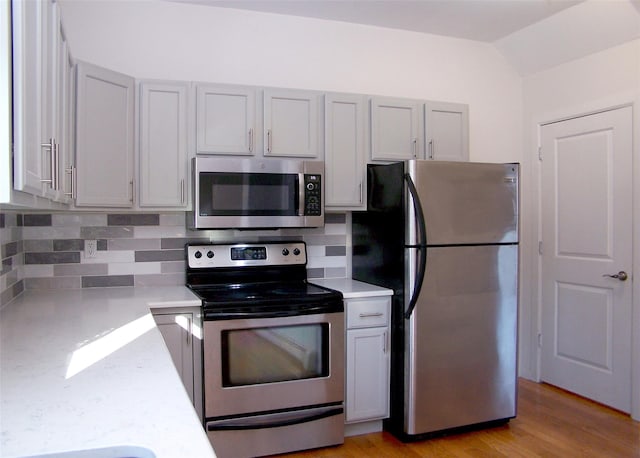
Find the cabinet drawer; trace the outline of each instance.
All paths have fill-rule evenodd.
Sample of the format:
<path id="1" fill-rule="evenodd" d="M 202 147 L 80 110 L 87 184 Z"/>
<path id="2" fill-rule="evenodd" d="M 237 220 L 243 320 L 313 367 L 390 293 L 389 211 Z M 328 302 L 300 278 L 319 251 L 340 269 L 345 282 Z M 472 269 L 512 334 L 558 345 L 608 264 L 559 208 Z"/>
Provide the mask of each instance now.
<path id="1" fill-rule="evenodd" d="M 370 298 L 359 300 L 358 299 L 346 300 L 347 328 L 356 328 L 380 326 L 387 326 L 389 322 L 390 306 L 390 298 L 386 297 L 380 298 Z"/>

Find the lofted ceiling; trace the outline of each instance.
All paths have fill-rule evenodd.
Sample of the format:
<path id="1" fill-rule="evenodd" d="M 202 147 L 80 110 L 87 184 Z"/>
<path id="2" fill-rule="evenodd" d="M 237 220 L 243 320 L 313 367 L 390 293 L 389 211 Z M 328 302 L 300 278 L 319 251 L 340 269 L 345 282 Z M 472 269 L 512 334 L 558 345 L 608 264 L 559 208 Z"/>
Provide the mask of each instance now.
<path id="1" fill-rule="evenodd" d="M 519 73 L 524 76 L 633 40 L 640 38 L 640 0 L 168 0 L 173 2 L 186 3 L 259 12 L 337 21 L 411 31 L 490 43 L 496 47 Z"/>
<path id="2" fill-rule="evenodd" d="M 486 42 L 493 42 L 577 4 L 585 0 L 172 0 L 177 2 L 192 3 L 220 7 L 251 10 L 255 11 L 355 23 L 441 35 Z"/>

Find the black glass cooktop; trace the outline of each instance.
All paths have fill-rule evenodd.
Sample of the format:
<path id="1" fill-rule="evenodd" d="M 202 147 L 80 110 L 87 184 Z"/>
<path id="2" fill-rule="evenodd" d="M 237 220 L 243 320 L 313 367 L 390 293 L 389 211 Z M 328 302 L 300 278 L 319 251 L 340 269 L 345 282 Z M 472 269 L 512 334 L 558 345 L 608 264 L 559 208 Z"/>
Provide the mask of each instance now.
<path id="1" fill-rule="evenodd" d="M 281 312 L 289 314 L 297 310 L 300 314 L 309 313 L 317 313 L 318 308 L 327 308 L 327 311 L 342 311 L 342 293 L 309 283 L 296 281 L 297 282 L 274 282 L 215 285 L 203 285 L 191 286 L 192 291 L 202 299 L 205 318 L 221 315 L 229 315 L 233 317 L 241 315 L 261 314 L 267 312 L 276 313 Z"/>

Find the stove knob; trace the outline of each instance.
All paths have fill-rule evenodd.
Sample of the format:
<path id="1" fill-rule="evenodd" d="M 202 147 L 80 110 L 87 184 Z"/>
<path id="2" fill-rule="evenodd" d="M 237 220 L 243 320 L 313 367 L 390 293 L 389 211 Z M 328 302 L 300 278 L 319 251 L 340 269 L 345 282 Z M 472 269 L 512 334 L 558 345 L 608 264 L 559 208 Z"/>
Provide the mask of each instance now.
<path id="1" fill-rule="evenodd" d="M 284 256 L 288 256 L 289 254 L 289 250 L 286 248 L 285 247 L 282 251 L 282 255 Z"/>
<path id="2" fill-rule="evenodd" d="M 200 259 L 202 257 L 202 253 L 200 251 L 196 251 L 194 254 L 194 256 L 196 259 Z"/>
<path id="3" fill-rule="evenodd" d="M 214 255 L 213 251 L 209 250 L 207 253 L 207 257 L 210 259 L 214 257 Z"/>
<path id="4" fill-rule="evenodd" d="M 294 255 L 298 256 L 300 253 L 300 249 L 296 248 L 294 248 L 293 253 Z"/>

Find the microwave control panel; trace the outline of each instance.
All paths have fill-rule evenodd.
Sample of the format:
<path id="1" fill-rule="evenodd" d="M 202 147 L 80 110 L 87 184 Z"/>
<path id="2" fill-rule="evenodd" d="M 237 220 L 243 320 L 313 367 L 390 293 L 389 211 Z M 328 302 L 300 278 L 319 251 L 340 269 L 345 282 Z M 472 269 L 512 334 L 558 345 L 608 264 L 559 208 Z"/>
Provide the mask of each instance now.
<path id="1" fill-rule="evenodd" d="M 322 216 L 322 192 L 321 175 L 305 174 L 304 177 L 304 200 L 305 206 L 304 211 L 304 215 L 313 216 Z"/>

